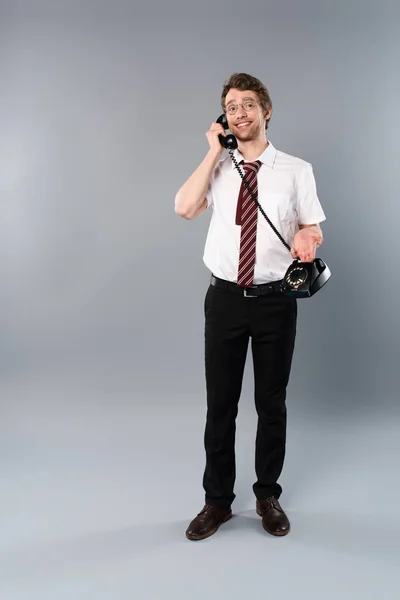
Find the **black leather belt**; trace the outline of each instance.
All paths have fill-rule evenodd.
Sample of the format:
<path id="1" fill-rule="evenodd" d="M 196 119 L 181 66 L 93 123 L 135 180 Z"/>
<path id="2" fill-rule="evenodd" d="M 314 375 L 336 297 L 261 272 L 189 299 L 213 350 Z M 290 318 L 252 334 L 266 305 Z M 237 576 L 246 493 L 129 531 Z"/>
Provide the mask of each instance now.
<path id="1" fill-rule="evenodd" d="M 263 284 L 255 285 L 251 287 L 244 288 L 237 285 L 236 283 L 224 280 L 212 275 L 210 283 L 214 286 L 235 293 L 249 297 L 257 297 L 272 294 L 277 294 L 281 293 L 281 284 L 283 280 L 281 280 Z"/>

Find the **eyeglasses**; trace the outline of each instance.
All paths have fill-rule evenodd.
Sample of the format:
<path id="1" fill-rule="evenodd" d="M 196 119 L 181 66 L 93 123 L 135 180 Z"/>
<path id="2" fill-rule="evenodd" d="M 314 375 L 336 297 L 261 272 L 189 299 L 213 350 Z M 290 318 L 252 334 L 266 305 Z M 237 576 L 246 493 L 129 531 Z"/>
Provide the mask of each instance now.
<path id="1" fill-rule="evenodd" d="M 234 115 L 237 111 L 239 106 L 243 106 L 242 107 L 246 112 L 250 112 L 254 110 L 258 102 L 254 101 L 248 101 L 244 103 L 235 104 L 231 104 L 226 108 L 226 112 L 230 115 Z"/>

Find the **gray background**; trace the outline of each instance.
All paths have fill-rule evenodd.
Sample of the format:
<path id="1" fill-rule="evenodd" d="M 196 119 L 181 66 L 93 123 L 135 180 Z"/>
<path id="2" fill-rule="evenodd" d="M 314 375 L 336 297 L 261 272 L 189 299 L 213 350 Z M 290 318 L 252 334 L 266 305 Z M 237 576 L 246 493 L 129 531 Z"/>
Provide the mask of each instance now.
<path id="1" fill-rule="evenodd" d="M 0 300 L 0 459 L 1 463 L 0 584 L 4 598 L 83 598 L 239 598 L 261 590 L 285 597 L 374 599 L 396 597 L 394 567 L 399 558 L 398 465 L 399 442 L 398 381 L 398 186 L 400 10 L 396 2 L 294 0 L 202 3 L 160 2 L 15 2 L 0 3 Z M 288 453 L 282 478 L 283 500 L 294 529 L 283 541 L 263 535 L 252 495 L 255 425 L 251 354 L 247 362 L 237 430 L 237 516 L 208 541 L 193 545 L 184 538 L 185 527 L 202 506 L 203 435 L 205 390 L 203 367 L 203 302 L 210 275 L 201 260 L 211 212 L 189 222 L 174 214 L 174 194 L 207 153 L 206 130 L 221 112 L 219 100 L 223 82 L 235 71 L 248 71 L 267 84 L 275 107 L 268 134 L 275 147 L 312 162 L 326 221 L 322 226 L 326 241 L 318 253 L 332 268 L 332 280 L 316 297 L 299 303 L 298 336 L 288 396 Z"/>

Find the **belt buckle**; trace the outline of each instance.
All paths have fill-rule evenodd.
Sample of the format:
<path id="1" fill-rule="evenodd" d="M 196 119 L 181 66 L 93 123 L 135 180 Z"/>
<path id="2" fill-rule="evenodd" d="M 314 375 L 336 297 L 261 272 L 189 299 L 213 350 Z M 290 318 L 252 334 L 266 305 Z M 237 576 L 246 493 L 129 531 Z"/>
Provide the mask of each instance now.
<path id="1" fill-rule="evenodd" d="M 256 295 L 252 295 L 247 293 L 247 289 L 245 287 L 244 289 L 244 296 L 247 297 L 254 298 L 258 297 Z"/>

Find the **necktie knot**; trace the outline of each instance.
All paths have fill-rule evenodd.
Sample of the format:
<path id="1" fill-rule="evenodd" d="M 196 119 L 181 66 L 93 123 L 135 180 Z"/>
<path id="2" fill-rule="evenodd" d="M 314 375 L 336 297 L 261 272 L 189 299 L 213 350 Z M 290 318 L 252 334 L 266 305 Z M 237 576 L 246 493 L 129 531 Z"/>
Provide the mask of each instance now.
<path id="1" fill-rule="evenodd" d="M 251 172 L 253 172 L 257 174 L 261 166 L 261 162 L 259 160 L 251 162 L 244 162 L 244 160 L 243 159 L 240 163 L 246 175 Z"/>

